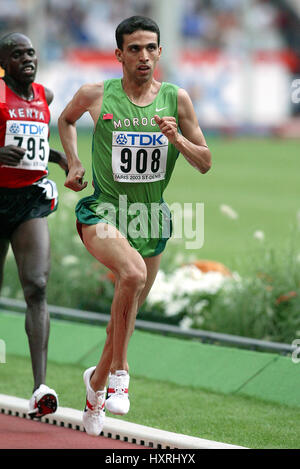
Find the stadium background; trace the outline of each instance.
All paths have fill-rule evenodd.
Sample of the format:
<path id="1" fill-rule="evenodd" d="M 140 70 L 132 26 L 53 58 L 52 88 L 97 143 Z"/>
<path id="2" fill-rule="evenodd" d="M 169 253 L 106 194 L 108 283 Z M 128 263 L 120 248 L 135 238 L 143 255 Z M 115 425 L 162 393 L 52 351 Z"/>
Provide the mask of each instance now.
<path id="1" fill-rule="evenodd" d="M 117 0 L 110 2 L 99 0 L 35 1 L 1 0 L 0 32 L 21 31 L 31 37 L 39 57 L 37 81 L 54 90 L 55 98 L 51 106 L 52 124 L 50 142 L 53 147 L 61 148 L 56 126 L 59 114 L 81 84 L 121 76 L 120 66 L 114 57 L 115 42 L 114 33 L 117 24 L 125 17 L 135 14 L 143 14 L 156 18 L 161 30 L 162 57 L 157 74 L 160 79 L 173 82 L 187 89 L 191 96 L 202 128 L 212 151 L 213 167 L 207 175 L 201 177 L 181 158 L 165 195 L 167 202 L 204 203 L 204 217 L 205 241 L 200 250 L 185 250 L 185 239 L 169 241 L 162 264 L 162 272 L 177 271 L 181 266 L 203 259 L 221 263 L 245 281 L 239 301 L 236 294 L 228 307 L 226 297 L 218 304 L 214 295 L 219 289 L 218 278 L 210 281 L 215 284 L 201 290 L 200 279 L 194 278 L 193 306 L 187 305 L 186 299 L 169 297 L 170 305 L 158 305 L 169 284 L 191 283 L 190 272 L 186 271 L 173 281 L 160 277 L 154 309 L 158 309 L 157 317 L 151 309 L 144 317 L 179 324 L 183 327 L 194 327 L 290 343 L 300 333 L 299 266 L 300 255 L 299 238 L 300 221 L 298 168 L 299 118 L 300 37 L 299 33 L 300 9 L 297 0 L 175 0 L 171 1 Z M 92 124 L 87 114 L 78 121 L 79 153 L 86 168 L 86 175 L 89 185 L 84 194 L 66 191 L 61 170 L 50 164 L 50 177 L 57 182 L 60 195 L 60 209 L 49 219 L 52 243 L 52 270 L 48 291 L 49 303 L 95 311 L 107 310 L 113 290 L 105 274 L 84 250 L 77 235 L 74 220 L 74 208 L 78 199 L 92 192 L 90 160 Z M 23 299 L 12 256 L 10 251 L 2 296 Z M 197 295 L 197 280 L 201 292 Z M 82 282 L 82 273 L 87 281 Z"/>
<path id="2" fill-rule="evenodd" d="M 296 0 L 195 0 L 181 1 L 116 0 L 112 2 L 92 0 L 69 0 L 62 2 L 55 0 L 35 1 L 2 0 L 0 16 L 1 31 L 5 33 L 14 30 L 27 32 L 36 46 L 40 62 L 39 78 L 56 91 L 56 99 L 52 107 L 53 125 L 61 110 L 82 83 L 120 75 L 120 66 L 114 59 L 115 38 L 114 33 L 116 25 L 125 17 L 134 14 L 145 14 L 156 19 L 161 29 L 163 52 L 160 71 L 162 78 L 186 87 L 190 93 L 203 128 L 219 129 L 236 128 L 247 130 L 261 128 L 268 129 L 283 125 L 295 110 L 291 106 L 290 90 L 291 80 L 299 71 L 299 35 L 296 30 L 299 23 L 299 6 Z M 87 123 L 84 118 L 80 124 Z"/>
<path id="3" fill-rule="evenodd" d="M 56 126 L 57 118 L 66 103 L 81 84 L 122 74 L 113 57 L 115 27 L 124 17 L 139 13 L 155 17 L 161 29 L 163 52 L 159 73 L 160 79 L 172 81 L 188 89 L 213 156 L 213 167 L 207 175 L 201 177 L 180 157 L 166 195 L 167 202 L 203 202 L 205 207 L 205 242 L 200 250 L 185 250 L 185 240 L 170 240 L 163 259 L 161 272 L 148 311 L 141 311 L 138 317 L 179 325 L 182 332 L 191 327 L 208 331 L 246 336 L 247 347 L 253 348 L 247 337 L 289 344 L 300 336 L 299 151 L 299 34 L 300 8 L 297 0 L 115 0 L 110 2 L 99 0 L 1 0 L 0 17 L 0 33 L 20 31 L 30 36 L 37 50 L 40 62 L 37 80 L 52 89 L 56 95 L 52 106 L 51 147 L 61 148 Z M 291 355 L 241 349 L 217 341 L 213 344 L 136 330 L 131 340 L 129 358 L 132 369 L 131 387 L 134 404 L 128 416 L 129 421 L 190 435 L 256 448 L 299 448 L 299 374 Z M 98 359 L 99 349 L 105 339 L 105 327 L 83 323 L 85 311 L 108 312 L 113 288 L 108 276 L 83 248 L 75 229 L 74 206 L 81 195 L 65 190 L 63 172 L 51 163 L 49 176 L 57 182 L 60 195 L 59 210 L 49 218 L 52 252 L 52 267 L 47 296 L 52 316 L 47 379 L 59 394 L 61 405 L 81 410 L 85 398 L 81 372 Z M 0 337 L 6 345 L 6 364 L 1 365 L 0 393 L 27 398 L 31 396 L 32 378 L 27 340 L 24 328 L 24 304 L 13 256 L 10 250 L 7 260 L 4 285 L 1 294 Z M 78 124 L 79 152 L 86 168 L 89 185 L 84 195 L 92 193 L 90 163 L 92 121 L 85 115 Z M 204 259 L 220 262 L 234 274 L 233 283 L 223 289 L 221 272 L 197 274 L 185 266 Z M 55 306 L 82 309 L 81 323 L 54 318 Z M 155 299 L 168 299 L 165 303 L 154 303 Z M 9 300 L 16 301 L 10 309 Z"/>

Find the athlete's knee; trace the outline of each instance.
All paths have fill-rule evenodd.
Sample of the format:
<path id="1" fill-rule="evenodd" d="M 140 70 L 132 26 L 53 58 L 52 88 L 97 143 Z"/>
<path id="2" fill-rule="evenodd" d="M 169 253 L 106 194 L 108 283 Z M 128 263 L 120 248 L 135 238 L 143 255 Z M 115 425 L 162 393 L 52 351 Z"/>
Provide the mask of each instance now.
<path id="1" fill-rule="evenodd" d="M 46 297 L 47 281 L 47 276 L 44 275 L 40 276 L 32 276 L 27 278 L 23 282 L 23 288 L 25 300 L 28 303 L 39 302 L 44 301 Z"/>
<path id="2" fill-rule="evenodd" d="M 142 266 L 137 267 L 135 266 L 131 266 L 131 267 L 127 269 L 125 273 L 124 272 L 120 279 L 122 286 L 126 288 L 140 293 L 143 289 L 144 289 L 147 278 L 147 272 L 146 267 Z"/>

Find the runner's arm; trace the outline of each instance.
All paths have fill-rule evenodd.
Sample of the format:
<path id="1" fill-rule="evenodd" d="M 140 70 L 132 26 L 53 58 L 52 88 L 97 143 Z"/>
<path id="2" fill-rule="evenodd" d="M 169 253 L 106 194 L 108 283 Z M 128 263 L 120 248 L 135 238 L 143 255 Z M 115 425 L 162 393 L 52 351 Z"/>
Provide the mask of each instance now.
<path id="1" fill-rule="evenodd" d="M 159 126 L 162 132 L 186 159 L 188 162 L 202 173 L 206 173 L 211 168 L 211 154 L 199 125 L 195 111 L 191 100 L 187 92 L 183 89 L 179 89 L 178 94 L 178 121 L 179 127 L 182 133 L 180 134 L 174 117 L 167 117 L 159 118 L 159 116 L 155 116 L 155 119 Z"/>
<path id="2" fill-rule="evenodd" d="M 52 149 L 50 149 L 49 158 L 49 162 L 53 162 L 59 164 L 64 171 L 65 169 L 65 171 L 67 175 L 68 167 L 67 159 L 65 155 L 65 154 L 59 151 Z M 44 87 L 45 95 L 48 106 L 53 102 L 54 96 L 53 92 L 48 88 Z"/>
<path id="3" fill-rule="evenodd" d="M 65 186 L 75 191 L 79 191 L 83 189 L 87 186 L 87 182 L 83 182 L 85 171 L 79 158 L 77 146 L 77 138 L 76 121 L 86 112 L 90 113 L 95 123 L 97 119 L 97 110 L 102 97 L 103 91 L 101 85 L 83 85 L 77 92 L 72 99 L 67 105 L 61 114 L 58 120 L 58 127 L 61 140 L 67 158 L 69 171 L 65 182 Z"/>
<path id="4" fill-rule="evenodd" d="M 65 154 L 59 151 L 54 149 L 50 149 L 49 158 L 49 162 L 53 162 L 59 164 L 59 165 L 62 169 L 66 171 L 66 175 L 68 171 L 68 162 Z"/>
<path id="5" fill-rule="evenodd" d="M 54 98 L 54 96 L 53 92 L 49 89 L 45 87 L 44 86 L 45 95 L 48 106 L 51 104 Z"/>

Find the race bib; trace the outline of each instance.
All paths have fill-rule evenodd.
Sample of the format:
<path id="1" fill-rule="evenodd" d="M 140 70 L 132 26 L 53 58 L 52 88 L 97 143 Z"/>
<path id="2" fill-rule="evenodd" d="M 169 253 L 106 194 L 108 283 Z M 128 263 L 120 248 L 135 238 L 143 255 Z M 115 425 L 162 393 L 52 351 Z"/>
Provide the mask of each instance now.
<path id="1" fill-rule="evenodd" d="M 153 182 L 165 179 L 168 148 L 168 139 L 160 132 L 130 132 L 114 131 L 112 137 L 112 165 L 113 177 L 115 181 L 124 182 Z"/>
<path id="2" fill-rule="evenodd" d="M 14 145 L 22 148 L 27 151 L 18 165 L 13 168 L 18 168 L 32 170 L 41 170 L 43 171 L 47 169 L 49 154 L 48 131 L 48 125 L 44 123 L 32 121 L 26 121 L 8 120 L 6 124 L 5 145 Z"/>

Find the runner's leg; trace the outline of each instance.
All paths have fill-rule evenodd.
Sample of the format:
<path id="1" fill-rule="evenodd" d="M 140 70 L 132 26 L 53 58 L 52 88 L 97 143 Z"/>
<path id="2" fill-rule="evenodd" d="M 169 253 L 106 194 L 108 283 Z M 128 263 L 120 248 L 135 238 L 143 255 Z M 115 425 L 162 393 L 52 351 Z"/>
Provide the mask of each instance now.
<path id="1" fill-rule="evenodd" d="M 99 363 L 99 369 L 101 369 L 104 376 L 106 377 L 111 369 L 111 366 L 113 354 L 113 346 L 114 324 L 112 316 L 106 329 L 107 335 L 106 341 L 103 350 L 100 362 Z M 162 254 L 148 258 L 144 258 L 147 270 L 147 277 L 146 281 L 145 286 L 139 298 L 138 303 L 138 308 L 142 305 L 146 298 L 152 286 L 157 274 L 161 260 Z M 133 326 L 129 333 L 131 337 L 134 330 L 134 323 Z M 100 389 L 105 386 L 102 382 Z M 112 305 L 112 309 L 114 309 L 114 305 Z M 116 278 L 116 284 L 118 281 Z M 127 363 L 127 369 L 129 368 Z M 93 378 L 91 381 L 93 382 Z M 118 291 L 118 284 L 117 289 Z"/>
<path id="2" fill-rule="evenodd" d="M 0 292 L 2 287 L 3 281 L 4 267 L 5 261 L 9 246 L 9 241 L 8 239 L 0 238 Z"/>
<path id="3" fill-rule="evenodd" d="M 18 268 L 20 280 L 24 293 L 25 300 L 27 304 L 25 327 L 29 342 L 34 380 L 34 390 L 44 383 L 46 378 L 47 356 L 49 332 L 49 316 L 46 299 L 46 291 L 47 283 L 50 267 L 50 243 L 47 218 L 35 218 L 22 223 L 14 232 L 11 238 L 11 243 Z"/>
<path id="4" fill-rule="evenodd" d="M 139 298 L 139 308 L 143 304 L 147 297 L 151 289 L 157 275 L 159 268 L 162 256 L 162 252 L 161 254 L 152 257 L 144 258 L 144 261 L 146 265 L 147 271 L 147 280 L 144 289 L 141 294 Z"/>
<path id="5" fill-rule="evenodd" d="M 139 298 L 138 305 L 138 309 L 142 305 L 146 298 L 152 286 L 157 274 L 161 260 L 162 254 L 149 258 L 144 258 L 147 270 L 147 279 L 143 290 Z M 105 367 L 108 375 L 110 370 L 111 366 L 113 351 L 113 343 L 112 339 L 114 326 L 113 319 L 111 318 L 106 329 L 107 336 L 102 355 L 102 362 L 101 367 L 103 371 Z M 130 334 L 131 336 L 134 331 L 134 324 Z"/>
<path id="6" fill-rule="evenodd" d="M 111 308 L 111 320 L 108 326 L 108 337 L 101 358 L 91 379 L 91 384 L 94 390 L 102 389 L 105 387 L 109 371 L 113 373 L 117 370 L 128 370 L 127 351 L 129 341 L 134 325 L 138 307 L 139 297 L 145 286 L 147 271 L 145 263 L 143 259 L 137 251 L 131 247 L 126 238 L 115 228 L 104 223 L 100 223 L 97 225 L 84 225 L 82 230 L 84 243 L 89 252 L 99 261 L 111 270 L 114 274 L 116 278 L 114 296 Z M 106 237 L 108 228 L 110 232 L 110 237 Z"/>

